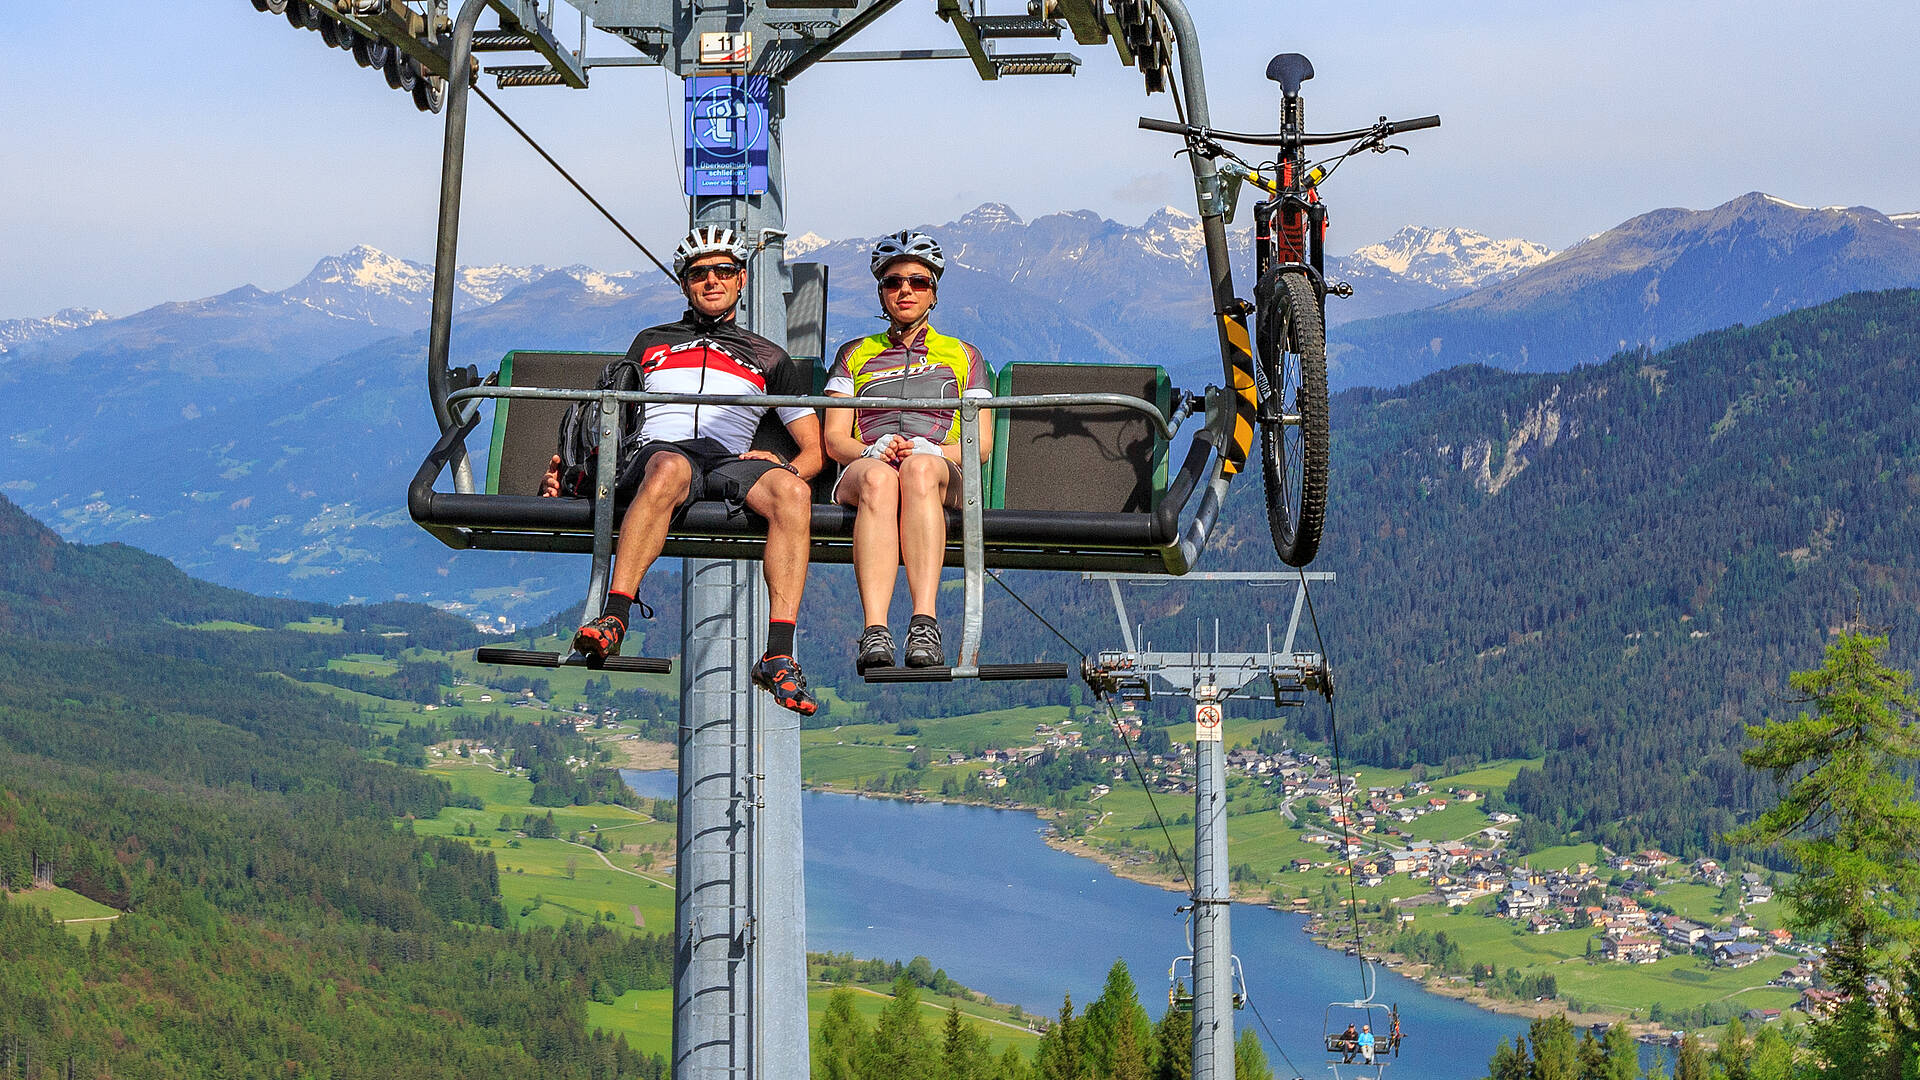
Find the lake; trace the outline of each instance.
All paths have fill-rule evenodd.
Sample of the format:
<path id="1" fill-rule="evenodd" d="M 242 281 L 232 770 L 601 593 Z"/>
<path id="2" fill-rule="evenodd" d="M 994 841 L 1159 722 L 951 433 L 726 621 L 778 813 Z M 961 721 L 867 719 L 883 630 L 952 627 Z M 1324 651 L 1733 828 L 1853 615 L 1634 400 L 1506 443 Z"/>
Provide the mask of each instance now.
<path id="1" fill-rule="evenodd" d="M 1057 1015 L 1063 994 L 1071 993 L 1078 1013 L 1100 993 L 1113 960 L 1124 958 L 1149 1012 L 1157 1019 L 1166 1007 L 1167 968 L 1175 956 L 1189 953 L 1180 894 L 1115 877 L 1104 865 L 1047 847 L 1035 816 L 1024 812 L 808 792 L 803 797 L 809 949 L 904 961 L 924 955 L 958 982 L 1034 1013 Z M 1275 1042 L 1307 1076 L 1327 1075 L 1320 1041 L 1329 1001 L 1360 997 L 1360 966 L 1355 959 L 1317 946 L 1301 931 L 1305 917 L 1261 907 L 1236 905 L 1232 916 L 1232 942 L 1246 975 L 1247 994 L 1273 1033 L 1269 1039 L 1250 1008 L 1237 1015 L 1238 1026 L 1262 1033 L 1277 1076 L 1289 1076 Z M 1525 1022 L 1426 992 L 1400 975 L 1379 970 L 1377 1001 L 1398 1003 L 1406 1038 L 1401 1057 L 1387 1073 L 1394 1080 L 1477 1080 L 1499 1040 L 1524 1032 Z M 643 796 L 671 798 L 677 782 L 673 771 L 622 771 L 630 786 Z"/>

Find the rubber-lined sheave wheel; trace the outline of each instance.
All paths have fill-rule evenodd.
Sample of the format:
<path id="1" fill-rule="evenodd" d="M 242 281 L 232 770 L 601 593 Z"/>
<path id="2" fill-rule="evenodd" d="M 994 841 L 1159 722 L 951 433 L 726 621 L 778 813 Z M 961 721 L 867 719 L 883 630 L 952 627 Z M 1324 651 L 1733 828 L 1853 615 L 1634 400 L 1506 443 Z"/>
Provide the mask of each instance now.
<path id="1" fill-rule="evenodd" d="M 383 68 L 387 51 L 387 47 L 384 41 L 362 35 L 357 37 L 354 43 L 353 50 L 355 61 L 364 67 Z"/>
<path id="2" fill-rule="evenodd" d="M 1329 425 L 1324 323 L 1316 290 L 1304 271 L 1276 268 L 1269 271 L 1256 290 L 1256 327 L 1261 399 L 1258 413 L 1269 524 L 1276 553 L 1285 564 L 1302 568 L 1312 562 L 1319 548 L 1327 498 L 1329 450 Z"/>

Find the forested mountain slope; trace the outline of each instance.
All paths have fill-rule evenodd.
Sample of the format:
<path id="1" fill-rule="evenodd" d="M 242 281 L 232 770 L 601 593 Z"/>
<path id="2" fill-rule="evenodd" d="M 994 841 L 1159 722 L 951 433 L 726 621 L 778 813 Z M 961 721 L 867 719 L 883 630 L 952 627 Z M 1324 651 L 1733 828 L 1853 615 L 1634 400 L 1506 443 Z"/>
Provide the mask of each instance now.
<path id="1" fill-rule="evenodd" d="M 1700 842 L 1753 799 L 1756 783 L 1736 761 L 1743 725 L 1796 707 L 1782 699 L 1786 672 L 1815 664 L 1831 631 L 1853 616 L 1892 629 L 1895 661 L 1910 667 L 1920 644 L 1920 292 L 1861 293 L 1756 326 L 1710 333 L 1656 355 L 1632 355 L 1560 375 L 1508 376 L 1473 367 L 1436 375 L 1401 392 L 1355 391 L 1338 399 L 1335 504 L 1321 561 L 1343 575 L 1329 601 L 1351 693 L 1341 713 L 1370 760 L 1546 753 L 1545 773 L 1524 775 L 1511 794 L 1543 819 L 1677 845 Z"/>
<path id="2" fill-rule="evenodd" d="M 623 1043 L 587 1034 L 584 1003 L 572 980 L 589 973 L 627 985 L 664 985 L 672 960 L 664 939 L 621 936 L 603 928 L 564 934 L 476 929 L 506 926 L 493 855 L 444 838 L 420 838 L 392 826 L 395 817 L 435 815 L 453 797 L 445 782 L 371 757 L 372 732 L 346 703 L 313 692 L 275 672 L 302 672 L 346 653 L 396 653 L 410 643 L 462 648 L 478 636 L 456 618 L 410 604 L 348 609 L 250 597 L 190 579 L 160 559 L 120 546 L 75 548 L 0 499 L 0 846 L 0 1069 L 10 1074 L 190 1078 L 218 1075 L 606 1078 L 658 1075 L 658 1062 L 632 1053 Z M 53 883 L 123 912 L 83 940 L 4 891 L 28 886 L 43 866 Z M 345 617 L 327 633 L 284 628 L 316 616 Z"/>
<path id="3" fill-rule="evenodd" d="M 1524 773 L 1511 792 L 1539 823 L 1596 831 L 1617 842 L 1699 847 L 1768 788 L 1736 760 L 1744 725 L 1797 708 L 1783 697 L 1787 672 L 1815 665 L 1832 630 L 1854 616 L 1892 631 L 1892 662 L 1911 669 L 1920 651 L 1920 291 L 1856 294 L 1752 327 L 1713 332 L 1657 354 L 1633 354 L 1561 374 L 1510 374 L 1482 367 L 1455 368 L 1397 390 L 1352 390 L 1335 396 L 1332 492 L 1325 542 L 1314 568 L 1339 575 L 1314 593 L 1340 689 L 1337 717 L 1348 753 L 1379 765 L 1544 754 L 1544 768 Z M 1198 622 L 1219 618 L 1230 649 L 1259 644 L 1265 622 L 1284 626 L 1288 592 L 1180 584 L 1132 594 L 1161 647 L 1185 648 Z M 1021 594 L 1086 649 L 1117 646 L 1119 637 L 1103 589 L 1062 576 L 1015 575 Z M 1257 479 L 1239 481 L 1204 569 L 1273 569 Z M 1032 617 L 1004 604 L 988 627 L 997 658 L 1064 651 Z M 1310 734 L 1327 734 L 1326 707 L 1314 703 L 1295 715 Z"/>

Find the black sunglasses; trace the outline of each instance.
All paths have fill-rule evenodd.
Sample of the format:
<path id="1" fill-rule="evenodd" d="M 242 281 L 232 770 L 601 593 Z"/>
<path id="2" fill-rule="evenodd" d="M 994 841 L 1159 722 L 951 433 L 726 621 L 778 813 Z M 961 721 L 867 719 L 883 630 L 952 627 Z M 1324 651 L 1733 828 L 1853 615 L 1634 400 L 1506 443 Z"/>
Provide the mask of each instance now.
<path id="1" fill-rule="evenodd" d="M 735 263 L 725 263 L 691 267 L 682 273 L 682 281 L 687 284 L 697 284 L 703 281 L 710 275 L 722 281 L 731 281 L 741 273 L 743 268 Z"/>
<path id="2" fill-rule="evenodd" d="M 922 274 L 910 275 L 890 274 L 880 280 L 880 287 L 886 291 L 894 291 L 905 285 L 917 292 L 928 291 L 935 287 L 935 278 Z"/>

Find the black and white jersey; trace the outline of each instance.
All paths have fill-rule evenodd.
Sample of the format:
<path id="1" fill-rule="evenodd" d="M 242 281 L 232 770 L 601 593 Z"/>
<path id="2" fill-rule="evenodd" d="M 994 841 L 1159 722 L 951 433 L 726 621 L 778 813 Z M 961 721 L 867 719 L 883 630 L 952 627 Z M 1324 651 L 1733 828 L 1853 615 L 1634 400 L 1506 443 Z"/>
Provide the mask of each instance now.
<path id="1" fill-rule="evenodd" d="M 733 320 L 712 320 L 690 309 L 677 322 L 651 327 L 638 333 L 626 356 L 640 365 L 642 390 L 647 392 L 716 395 L 804 395 L 812 393 L 810 372 L 778 345 L 737 325 Z M 683 441 L 696 438 L 713 438 L 735 455 L 747 451 L 766 408 L 758 406 L 725 404 L 647 404 L 638 441 Z M 776 412 L 783 424 L 813 415 L 808 408 L 781 408 Z"/>

